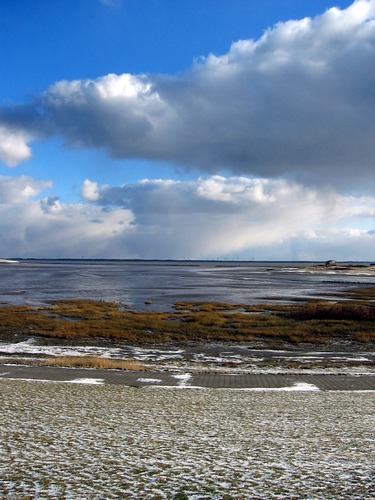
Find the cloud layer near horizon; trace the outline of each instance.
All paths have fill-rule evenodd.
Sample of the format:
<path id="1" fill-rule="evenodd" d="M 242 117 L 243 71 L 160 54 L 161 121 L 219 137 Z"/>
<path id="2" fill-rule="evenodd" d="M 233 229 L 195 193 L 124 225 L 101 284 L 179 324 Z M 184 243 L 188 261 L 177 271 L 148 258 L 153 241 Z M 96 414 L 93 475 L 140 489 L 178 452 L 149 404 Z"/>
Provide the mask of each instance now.
<path id="1" fill-rule="evenodd" d="M 93 80 L 62 81 L 55 83 L 28 105 L 0 108 L 0 157 L 10 168 L 31 156 L 27 143 L 59 134 L 70 147 L 103 149 L 113 158 L 143 158 L 163 161 L 211 173 L 230 172 L 234 175 L 253 175 L 264 178 L 288 176 L 306 184 L 330 183 L 339 187 L 359 187 L 370 189 L 374 188 L 375 124 L 375 0 L 358 0 L 345 10 L 334 8 L 315 18 L 281 23 L 266 31 L 259 40 L 245 40 L 234 43 L 227 54 L 220 56 L 211 55 L 198 61 L 187 71 L 179 75 L 109 75 Z"/>
<path id="2" fill-rule="evenodd" d="M 25 176 L 18 178 L 0 177 L 0 232 L 8 236 L 0 240 L 0 255 L 21 257 L 122 258 L 213 258 L 237 257 L 249 259 L 324 260 L 331 257 L 340 260 L 367 260 L 375 245 L 375 197 L 342 196 L 334 192 L 311 189 L 291 181 L 213 176 L 192 181 L 179 181 L 145 180 L 117 187 L 101 186 L 87 179 L 82 186 L 83 203 L 63 204 L 55 195 L 44 196 L 44 191 L 51 188 L 49 181 L 39 181 Z"/>

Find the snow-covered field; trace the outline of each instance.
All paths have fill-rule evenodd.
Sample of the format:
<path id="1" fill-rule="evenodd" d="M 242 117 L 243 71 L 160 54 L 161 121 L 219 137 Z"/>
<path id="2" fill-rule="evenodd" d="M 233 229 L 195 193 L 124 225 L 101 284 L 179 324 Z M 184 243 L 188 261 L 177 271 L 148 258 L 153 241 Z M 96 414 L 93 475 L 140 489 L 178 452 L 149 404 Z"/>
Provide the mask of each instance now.
<path id="1" fill-rule="evenodd" d="M 374 470 L 375 448 L 375 405 L 373 392 L 265 391 L 235 391 L 228 389 L 189 390 L 141 389 L 118 386 L 32 382 L 0 380 L 1 411 L 0 474 L 0 497 L 12 499 L 26 498 L 109 499 L 114 498 L 171 499 L 251 499 L 371 499 L 375 493 Z"/>

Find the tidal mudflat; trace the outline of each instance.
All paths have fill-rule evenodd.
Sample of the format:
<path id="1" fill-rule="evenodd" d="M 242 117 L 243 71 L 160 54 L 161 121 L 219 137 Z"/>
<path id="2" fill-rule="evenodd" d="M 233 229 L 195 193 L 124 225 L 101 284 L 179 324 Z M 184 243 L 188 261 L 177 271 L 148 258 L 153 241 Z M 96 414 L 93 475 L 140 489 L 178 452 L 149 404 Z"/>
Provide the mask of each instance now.
<path id="1" fill-rule="evenodd" d="M 0 493 L 3 498 L 103 498 L 230 499 L 260 498 L 371 499 L 375 490 L 374 469 L 375 447 L 375 406 L 373 392 L 321 392 L 305 390 L 297 391 L 237 391 L 225 389 L 181 390 L 155 388 L 141 389 L 118 386 L 32 382 L 0 380 L 2 418 L 0 457 Z"/>

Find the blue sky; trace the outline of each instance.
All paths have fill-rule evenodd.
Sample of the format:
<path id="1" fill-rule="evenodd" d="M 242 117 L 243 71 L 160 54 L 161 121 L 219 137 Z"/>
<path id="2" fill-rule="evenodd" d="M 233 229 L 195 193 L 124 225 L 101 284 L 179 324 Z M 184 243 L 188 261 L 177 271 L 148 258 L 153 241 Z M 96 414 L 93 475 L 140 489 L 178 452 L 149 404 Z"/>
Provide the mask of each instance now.
<path id="1" fill-rule="evenodd" d="M 319 0 L 69 0 L 3 0 L 0 4 L 0 208 L 0 255 L 43 257 L 190 258 L 327 259 L 373 260 L 375 247 L 374 158 L 374 61 L 375 49 L 374 0 L 341 1 Z"/>
<path id="2" fill-rule="evenodd" d="M 83 0 L 37 0 L 32 2 L 21 0 L 4 0 L 0 5 L 1 28 L 0 33 L 0 60 L 6 61 L 0 82 L 1 97 L 4 105 L 27 102 L 28 98 L 42 93 L 53 83 L 60 80 L 92 79 L 112 73 L 154 73 L 175 74 L 187 70 L 195 60 L 213 53 L 217 55 L 226 54 L 232 42 L 243 39 L 259 38 L 266 29 L 281 21 L 317 15 L 333 5 L 347 7 L 352 1 L 333 2 L 328 0 L 217 0 L 121 0 L 117 1 Z M 96 151 L 72 151 L 62 147 L 63 141 L 57 139 L 52 142 L 33 145 L 33 158 L 17 169 L 17 174 L 21 173 L 44 179 L 46 175 L 53 180 L 61 196 L 66 202 L 78 199 L 80 183 L 94 171 L 97 182 L 104 183 L 135 181 L 144 177 L 179 178 L 193 177 L 168 163 L 157 164 L 142 160 L 125 161 L 125 168 Z"/>

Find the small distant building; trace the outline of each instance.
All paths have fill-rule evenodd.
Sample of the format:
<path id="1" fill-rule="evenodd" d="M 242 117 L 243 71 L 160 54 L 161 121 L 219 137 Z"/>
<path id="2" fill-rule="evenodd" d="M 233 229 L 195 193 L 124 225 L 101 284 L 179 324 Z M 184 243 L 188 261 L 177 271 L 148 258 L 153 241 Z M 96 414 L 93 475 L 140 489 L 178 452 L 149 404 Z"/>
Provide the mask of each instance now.
<path id="1" fill-rule="evenodd" d="M 326 260 L 325 266 L 327 267 L 332 266 L 336 266 L 337 264 L 338 263 L 334 260 L 328 260 L 327 262 Z"/>

